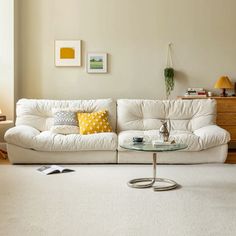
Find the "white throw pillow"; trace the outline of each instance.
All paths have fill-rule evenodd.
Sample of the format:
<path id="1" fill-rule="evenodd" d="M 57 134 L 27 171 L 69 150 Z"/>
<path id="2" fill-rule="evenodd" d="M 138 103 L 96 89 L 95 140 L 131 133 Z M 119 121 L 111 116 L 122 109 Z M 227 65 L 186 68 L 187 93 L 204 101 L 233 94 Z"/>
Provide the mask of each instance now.
<path id="1" fill-rule="evenodd" d="M 71 108 L 65 108 L 61 109 L 55 108 L 57 109 L 53 109 L 54 121 L 54 125 L 51 127 L 50 131 L 54 133 L 63 134 L 75 134 L 80 133 L 78 120 L 77 119 L 77 112 L 81 110 L 75 108 L 69 109 Z"/>
<path id="2" fill-rule="evenodd" d="M 55 125 L 51 127 L 50 131 L 54 133 L 63 134 L 76 134 L 80 133 L 79 127 L 78 126 L 66 125 Z"/>

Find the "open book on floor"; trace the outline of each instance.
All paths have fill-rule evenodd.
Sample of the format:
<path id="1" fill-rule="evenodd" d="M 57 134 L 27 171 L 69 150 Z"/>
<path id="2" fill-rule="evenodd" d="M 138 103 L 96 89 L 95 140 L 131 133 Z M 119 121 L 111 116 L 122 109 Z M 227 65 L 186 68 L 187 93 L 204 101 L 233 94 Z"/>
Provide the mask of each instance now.
<path id="1" fill-rule="evenodd" d="M 67 168 L 62 167 L 57 165 L 52 165 L 50 166 L 43 166 L 37 169 L 37 170 L 43 174 L 47 175 L 52 174 L 60 173 L 73 172 L 74 170 Z"/>

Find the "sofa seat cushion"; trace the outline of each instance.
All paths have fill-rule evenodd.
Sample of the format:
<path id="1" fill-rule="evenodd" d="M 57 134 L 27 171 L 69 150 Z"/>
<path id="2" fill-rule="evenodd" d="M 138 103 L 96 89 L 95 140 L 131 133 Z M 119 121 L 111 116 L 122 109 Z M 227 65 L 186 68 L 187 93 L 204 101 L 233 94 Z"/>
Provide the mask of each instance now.
<path id="1" fill-rule="evenodd" d="M 69 151 L 74 152 L 72 151 L 104 150 L 102 151 L 111 150 L 117 150 L 117 134 L 112 132 L 108 133 L 103 133 L 87 135 L 73 134 L 66 135 L 58 134 L 54 133 L 50 131 L 45 131 L 41 132 L 34 128 L 25 125 L 21 125 L 15 127 L 8 130 L 5 135 L 5 139 L 8 143 L 16 145 L 24 148 L 31 149 L 39 151 Z"/>
<path id="2" fill-rule="evenodd" d="M 188 145 L 188 147 L 182 151 L 199 151 L 220 145 L 225 144 L 230 141 L 230 136 L 228 132 L 219 127 L 215 125 L 205 127 L 201 128 L 193 132 L 188 131 L 176 130 L 170 132 L 170 140 L 174 140 L 178 143 L 184 143 Z M 146 131 L 134 130 L 130 130 L 126 131 L 119 132 L 118 139 L 119 147 L 118 148 L 119 151 L 126 151 L 119 146 L 123 144 L 126 142 L 132 142 L 132 138 L 135 136 L 143 136 L 146 141 L 149 142 L 160 139 L 159 130 L 150 130 Z"/>

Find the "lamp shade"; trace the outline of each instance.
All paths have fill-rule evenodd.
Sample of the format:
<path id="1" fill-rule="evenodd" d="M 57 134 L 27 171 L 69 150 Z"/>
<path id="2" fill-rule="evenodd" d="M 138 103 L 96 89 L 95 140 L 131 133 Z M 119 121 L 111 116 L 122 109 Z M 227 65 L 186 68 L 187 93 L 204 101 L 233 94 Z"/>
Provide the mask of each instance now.
<path id="1" fill-rule="evenodd" d="M 216 82 L 214 86 L 214 88 L 228 89 L 233 88 L 233 85 L 229 78 L 227 76 L 223 76 L 219 78 Z"/>

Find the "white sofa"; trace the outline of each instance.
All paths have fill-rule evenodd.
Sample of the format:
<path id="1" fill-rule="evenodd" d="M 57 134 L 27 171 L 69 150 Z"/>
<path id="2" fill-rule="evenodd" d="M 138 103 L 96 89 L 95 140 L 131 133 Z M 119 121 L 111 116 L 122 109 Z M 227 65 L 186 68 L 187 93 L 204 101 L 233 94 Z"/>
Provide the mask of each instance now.
<path id="1" fill-rule="evenodd" d="M 230 139 L 230 134 L 225 130 L 215 124 L 216 118 L 216 102 L 212 99 L 186 100 L 167 100 L 163 101 L 159 100 L 137 100 L 121 99 L 117 101 L 117 116 L 118 144 L 120 145 L 128 140 L 131 141 L 133 136 L 145 136 L 149 141 L 159 139 L 159 129 L 162 119 L 169 119 L 171 128 L 170 139 L 173 139 L 177 142 L 188 144 L 188 148 L 184 150 L 176 152 L 164 152 L 158 154 L 158 163 L 198 163 L 223 162 L 227 159 L 228 146 L 227 144 Z M 147 163 L 151 162 L 150 153 L 140 152 L 131 152 L 123 149 L 118 146 L 118 163 Z"/>
<path id="2" fill-rule="evenodd" d="M 116 163 L 117 159 L 117 135 L 115 132 L 111 133 L 102 133 L 90 135 L 71 134 L 69 135 L 56 134 L 49 131 L 53 123 L 53 108 L 69 108 L 87 112 L 94 112 L 103 109 L 108 110 L 110 123 L 113 129 L 116 130 L 116 103 L 111 99 L 85 100 L 52 100 L 22 99 L 17 102 L 16 113 L 16 126 L 8 130 L 5 135 L 5 139 L 7 143 L 7 147 L 9 159 L 12 163 Z"/>
<path id="3" fill-rule="evenodd" d="M 16 119 L 16 126 L 8 130 L 5 135 L 5 139 L 7 143 L 9 160 L 14 164 L 19 163 L 148 163 L 152 162 L 150 153 L 128 151 L 121 148 L 119 145 L 127 141 L 132 141 L 132 136 L 143 136 L 150 141 L 159 137 L 158 131 L 161 124 L 160 119 L 170 119 L 171 127 L 171 137 L 178 142 L 182 142 L 188 144 L 188 149 L 175 152 L 158 153 L 158 162 L 163 163 L 195 163 L 224 162 L 227 156 L 228 143 L 230 139 L 229 133 L 223 129 L 215 125 L 216 111 L 216 105 L 215 101 L 211 99 L 197 100 L 170 100 L 166 101 L 156 100 L 142 100 L 120 99 L 116 102 L 111 99 L 85 100 L 52 100 L 22 99 L 17 102 Z M 85 135 L 76 134 L 64 135 L 52 133 L 49 128 L 53 125 L 53 108 L 68 108 L 77 109 L 84 112 L 92 112 L 107 108 L 109 115 L 109 120 L 114 132 Z"/>

